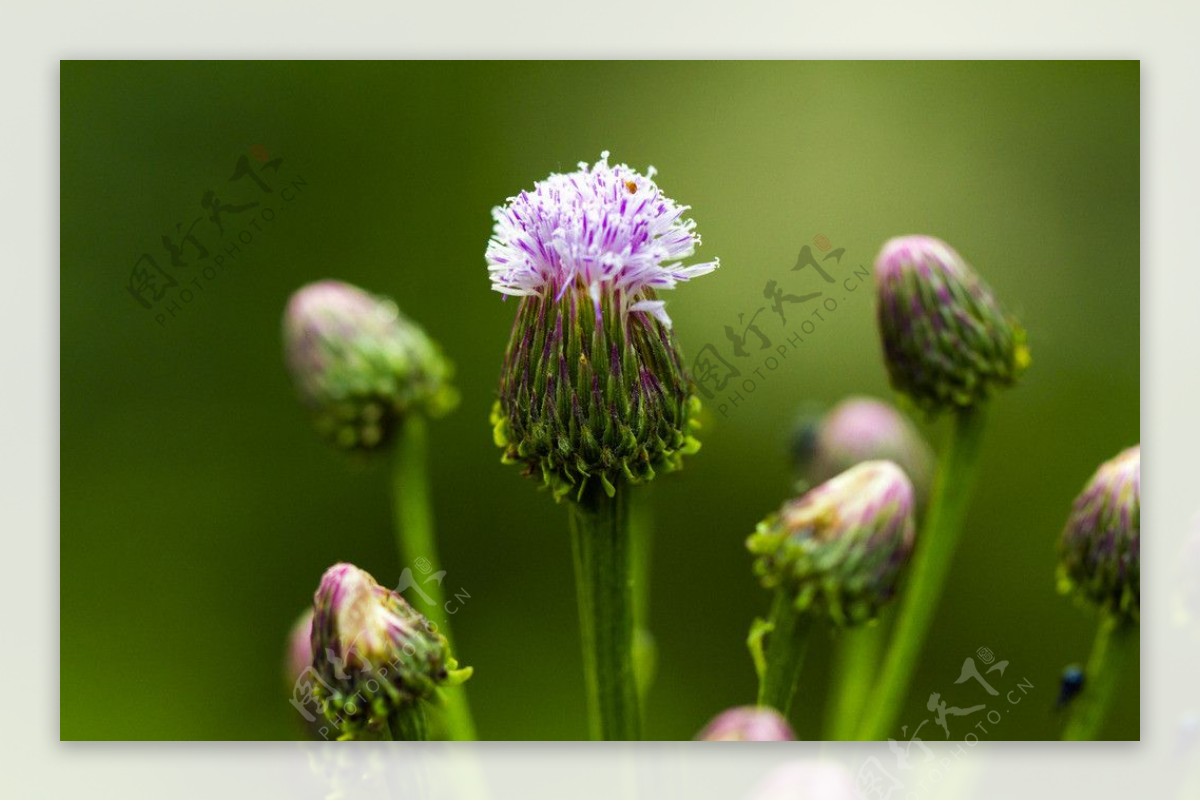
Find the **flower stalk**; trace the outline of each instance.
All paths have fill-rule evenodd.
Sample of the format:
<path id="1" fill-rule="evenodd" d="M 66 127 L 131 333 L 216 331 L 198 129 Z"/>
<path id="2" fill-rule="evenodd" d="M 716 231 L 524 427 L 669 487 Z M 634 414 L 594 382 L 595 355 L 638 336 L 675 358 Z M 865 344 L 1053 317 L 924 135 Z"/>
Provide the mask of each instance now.
<path id="1" fill-rule="evenodd" d="M 803 666 L 812 627 L 812 617 L 798 610 L 789 592 L 780 588 L 776 593 L 770 617 L 760 629 L 760 636 L 765 636 L 766 646 L 761 669 L 757 705 L 776 709 L 786 718 L 789 714 Z"/>
<path id="2" fill-rule="evenodd" d="M 388 719 L 388 727 L 391 739 L 401 741 L 424 741 L 428 739 L 428 729 L 427 718 L 424 707 L 420 704 L 398 708 L 392 712 Z"/>
<path id="3" fill-rule="evenodd" d="M 1072 701 L 1069 716 L 1062 735 L 1063 740 L 1079 741 L 1097 739 L 1103 723 L 1115 697 L 1120 678 L 1126 665 L 1136 656 L 1137 627 L 1119 615 L 1107 613 L 1102 616 L 1085 671 L 1085 683 L 1077 698 Z"/>
<path id="4" fill-rule="evenodd" d="M 574 559 L 590 733 L 593 740 L 639 740 L 641 730 L 636 676 L 633 654 L 633 625 L 634 603 L 626 493 L 629 489 L 621 485 L 611 496 L 598 485 L 587 489 L 579 500 L 569 503 L 569 519 Z"/>
<path id="5" fill-rule="evenodd" d="M 859 739 L 885 739 L 894 727 L 939 601 L 953 558 L 976 478 L 985 424 L 985 408 L 969 407 L 955 413 L 950 442 L 937 470 L 931 499 L 912 564 L 910 584 L 900 604 L 894 629 Z"/>
<path id="6" fill-rule="evenodd" d="M 422 416 L 413 414 L 405 419 L 396 444 L 392 472 L 394 523 L 397 547 L 403 564 L 411 566 L 424 559 L 433 575 L 442 571 L 435 535 L 431 499 L 431 490 L 427 472 L 428 424 Z M 455 686 L 443 691 L 441 712 L 447 735 L 451 740 L 476 740 L 476 732 L 464 686 Z M 454 642 L 445 605 L 443 584 L 441 580 L 422 583 L 413 601 L 452 647 Z"/>
<path id="7" fill-rule="evenodd" d="M 887 629 L 885 619 L 873 625 L 867 625 L 838 632 L 833 648 L 833 681 L 825 724 L 825 739 L 843 741 L 856 739 L 886 640 Z"/>

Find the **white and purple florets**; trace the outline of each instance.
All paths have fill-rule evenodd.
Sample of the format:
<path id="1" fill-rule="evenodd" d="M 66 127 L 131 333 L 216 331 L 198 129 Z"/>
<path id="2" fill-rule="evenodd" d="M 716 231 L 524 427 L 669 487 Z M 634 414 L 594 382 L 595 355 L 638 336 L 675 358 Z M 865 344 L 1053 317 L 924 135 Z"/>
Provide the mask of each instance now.
<path id="1" fill-rule="evenodd" d="M 573 286 L 587 291 L 598 312 L 604 295 L 619 300 L 619 309 L 651 313 L 666 325 L 671 325 L 662 301 L 652 297 L 653 291 L 674 288 L 676 284 L 713 271 L 720 264 L 717 260 L 684 266 L 682 260 L 690 257 L 701 242 L 693 220 L 683 217 L 689 208 L 665 196 L 653 180 L 653 166 L 643 175 L 622 164 L 610 167 L 606 150 L 590 169 L 583 161 L 576 172 L 552 175 L 492 210 L 495 226 L 485 254 L 493 289 L 505 295 L 562 297 Z"/>

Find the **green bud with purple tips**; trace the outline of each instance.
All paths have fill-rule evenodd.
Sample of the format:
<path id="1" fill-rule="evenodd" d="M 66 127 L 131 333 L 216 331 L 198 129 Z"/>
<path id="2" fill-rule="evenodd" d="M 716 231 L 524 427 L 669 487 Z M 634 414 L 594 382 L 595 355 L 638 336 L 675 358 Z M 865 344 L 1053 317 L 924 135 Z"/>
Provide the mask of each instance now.
<path id="1" fill-rule="evenodd" d="M 927 236 L 906 236 L 893 239 L 884 244 L 875 264 L 878 293 L 877 313 L 887 369 L 893 388 L 910 398 L 914 404 L 930 413 L 975 407 L 989 399 L 997 389 L 1012 386 L 1031 361 L 1022 326 L 1002 308 L 992 291 L 956 251 L 940 240 Z"/>
<path id="2" fill-rule="evenodd" d="M 1101 465 L 1075 501 L 1059 543 L 1059 590 L 1064 593 L 1074 593 L 1120 619 L 1137 622 L 1140 614 L 1140 446 L 1134 446 Z"/>
<path id="3" fill-rule="evenodd" d="M 756 532 L 747 541 L 748 550 L 756 557 L 755 570 L 764 587 L 784 590 L 796 612 L 823 614 L 839 625 L 856 625 L 875 619 L 880 608 L 894 597 L 904 567 L 912 551 L 915 538 L 913 516 L 913 486 L 903 471 L 891 461 L 862 462 L 790 502 L 759 524 Z"/>
<path id="4" fill-rule="evenodd" d="M 284 316 L 283 329 L 286 362 L 301 400 L 312 414 L 316 430 L 339 449 L 373 452 L 390 444 L 407 414 L 440 417 L 455 407 L 458 396 L 451 384 L 452 366 L 438 347 L 419 326 L 404 317 L 390 299 L 376 297 L 350 284 L 327 280 L 308 285 L 293 293 Z"/>
<path id="5" fill-rule="evenodd" d="M 471 668 L 461 669 L 450 655 L 445 638 L 397 592 L 379 585 L 371 575 L 349 563 L 339 563 L 326 571 L 314 596 L 314 613 L 312 625 L 312 665 L 320 679 L 314 688 L 327 718 L 337 726 L 344 740 L 378 732 L 403 714 L 415 712 L 418 704 L 435 699 L 438 688 L 463 683 L 471 675 Z"/>

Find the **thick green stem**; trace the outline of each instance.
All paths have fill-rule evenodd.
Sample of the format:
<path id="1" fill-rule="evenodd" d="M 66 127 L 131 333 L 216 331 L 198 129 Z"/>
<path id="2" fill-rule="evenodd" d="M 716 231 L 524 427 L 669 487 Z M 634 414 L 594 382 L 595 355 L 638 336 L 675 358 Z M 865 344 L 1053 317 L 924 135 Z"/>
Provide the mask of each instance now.
<path id="1" fill-rule="evenodd" d="M 1136 651 L 1136 626 L 1113 615 L 1107 613 L 1101 620 L 1085 672 L 1084 686 L 1078 697 L 1072 703 L 1071 712 L 1062 735 L 1062 740 L 1096 740 L 1113 698 L 1125 665 Z"/>
<path id="2" fill-rule="evenodd" d="M 399 707 L 389 716 L 388 725 L 393 740 L 414 741 L 423 741 L 427 739 L 427 724 L 424 708 L 422 702 L 416 702 Z"/>
<path id="3" fill-rule="evenodd" d="M 948 447 L 939 464 L 929 508 L 916 544 L 916 550 L 887 655 L 861 731 L 860 739 L 879 740 L 888 737 L 896 723 L 923 645 L 939 601 L 962 527 L 977 471 L 985 422 L 985 408 L 978 406 L 957 411 Z"/>
<path id="4" fill-rule="evenodd" d="M 875 624 L 849 628 L 839 632 L 834 648 L 832 675 L 833 685 L 825 723 L 825 739 L 830 740 L 852 740 L 856 738 L 866 701 L 871 689 L 885 642 L 885 627 L 881 621 Z"/>
<path id="5" fill-rule="evenodd" d="M 393 498 L 396 541 L 403 567 L 412 571 L 413 591 L 404 597 L 433 623 L 450 644 L 452 654 L 454 645 L 446 612 L 442 580 L 423 581 L 426 573 L 432 576 L 442 570 L 435 539 L 430 486 L 427 469 L 428 436 L 426 421 L 419 415 L 411 414 L 406 417 L 397 441 L 393 471 Z M 476 735 L 464 687 L 448 687 L 442 692 L 443 702 L 441 708 L 447 735 L 453 740 L 475 740 Z"/>
<path id="6" fill-rule="evenodd" d="M 627 487 L 618 483 L 614 497 L 608 497 L 598 482 L 593 482 L 582 498 L 569 504 L 569 517 L 573 548 L 591 738 L 607 740 L 636 740 L 641 736 L 633 655 L 633 594 L 629 534 L 627 522 Z"/>
<path id="7" fill-rule="evenodd" d="M 766 635 L 767 641 L 764 671 L 760 678 L 758 705 L 773 707 L 785 717 L 789 716 L 790 707 L 799 681 L 811 628 L 811 616 L 797 611 L 790 595 L 785 589 L 778 589 L 776 593 L 770 619 L 771 629 Z"/>

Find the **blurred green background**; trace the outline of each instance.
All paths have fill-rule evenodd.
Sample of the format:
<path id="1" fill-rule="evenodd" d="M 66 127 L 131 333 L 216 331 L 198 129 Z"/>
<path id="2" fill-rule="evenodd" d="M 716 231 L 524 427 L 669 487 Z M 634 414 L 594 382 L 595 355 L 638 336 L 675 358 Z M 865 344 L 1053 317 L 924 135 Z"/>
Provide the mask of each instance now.
<path id="1" fill-rule="evenodd" d="M 846 254 L 831 270 L 840 280 L 871 259 L 888 236 L 922 231 L 947 239 L 975 265 L 1028 328 L 1034 363 L 1022 384 L 995 403 L 978 491 L 949 585 L 902 721 L 915 728 L 933 691 L 962 706 L 975 701 L 955 684 L 963 659 L 988 646 L 1035 689 L 985 739 L 1055 739 L 1057 679 L 1063 665 L 1087 658 L 1095 618 L 1055 593 L 1055 543 L 1072 499 L 1098 464 L 1139 439 L 1139 68 L 1137 63 L 63 63 L 61 85 L 61 738 L 66 739 L 276 739 L 300 734 L 280 672 L 285 635 L 329 563 L 349 559 L 391 584 L 402 568 L 392 546 L 385 465 L 351 462 L 319 441 L 299 407 L 281 362 L 280 315 L 290 291 L 309 281 L 334 276 L 393 296 L 456 360 L 462 406 L 434 427 L 433 477 L 447 589 L 471 595 L 454 619 L 460 657 L 477 668 L 469 691 L 483 739 L 577 739 L 587 735 L 566 512 L 500 460 L 486 421 L 514 308 L 489 289 L 483 258 L 492 207 L 540 178 L 611 149 L 614 161 L 658 168 L 663 191 L 691 207 L 704 241 L 698 257 L 720 256 L 722 269 L 665 296 L 687 357 L 711 343 L 730 357 L 723 329 L 763 305 L 763 284 L 774 278 L 790 291 L 824 289 L 812 271 L 789 273 L 801 248 L 821 234 Z M 755 677 L 743 643 L 751 619 L 768 608 L 742 544 L 756 521 L 790 493 L 786 440 L 798 408 L 860 393 L 891 397 L 880 360 L 869 282 L 855 292 L 831 291 L 840 305 L 726 417 L 711 402 L 701 453 L 652 487 L 656 532 L 651 617 L 661 656 L 645 733 L 655 739 L 688 739 L 719 709 L 754 700 Z M 161 238 L 203 216 L 207 189 L 229 205 L 259 200 L 275 217 L 250 228 L 255 211 L 227 215 L 224 239 L 206 218 L 193 229 L 210 257 L 173 268 Z M 141 308 L 126 286 L 142 252 L 178 278 L 178 312 Z M 830 639 L 822 634 L 811 651 L 796 720 L 801 737 L 818 737 Z M 1137 673 L 1128 675 L 1105 737 L 1139 737 Z M 243 230 L 251 236 L 209 281 L 203 274 Z M 243 155 L 274 193 L 230 175 Z M 783 342 L 785 328 L 768 308 L 758 319 L 766 336 Z M 921 424 L 938 446 L 946 423 Z"/>

